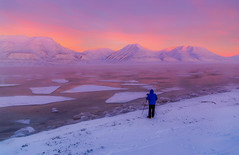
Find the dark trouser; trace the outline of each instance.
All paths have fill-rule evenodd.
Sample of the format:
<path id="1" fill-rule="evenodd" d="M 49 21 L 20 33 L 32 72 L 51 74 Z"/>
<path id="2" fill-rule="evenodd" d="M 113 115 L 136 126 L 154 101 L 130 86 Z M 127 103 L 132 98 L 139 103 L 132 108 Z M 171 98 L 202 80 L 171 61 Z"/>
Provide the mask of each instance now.
<path id="1" fill-rule="evenodd" d="M 149 105 L 148 117 L 149 115 L 150 119 L 152 117 L 153 119 L 155 112 L 155 105 Z"/>

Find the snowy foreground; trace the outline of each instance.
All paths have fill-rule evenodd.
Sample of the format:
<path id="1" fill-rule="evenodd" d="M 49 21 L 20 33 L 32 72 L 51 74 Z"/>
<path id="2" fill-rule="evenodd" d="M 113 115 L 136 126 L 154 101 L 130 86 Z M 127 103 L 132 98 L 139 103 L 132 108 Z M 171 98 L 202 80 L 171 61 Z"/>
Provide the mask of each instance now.
<path id="1" fill-rule="evenodd" d="M 112 117 L 108 117 L 79 123 L 58 128 L 50 131 L 46 131 L 25 137 L 13 138 L 0 142 L 0 146 L 1 154 L 7 155 L 24 154 L 78 154 L 120 154 L 118 155 L 127 154 L 131 155 L 136 154 L 159 154 L 166 155 L 170 154 L 191 155 L 203 154 L 210 155 L 227 154 L 234 155 L 239 154 L 239 103 L 239 89 L 230 92 L 205 96 L 162 105 L 157 107 L 157 116 L 153 119 L 146 119 L 146 110 L 143 115 L 141 110 Z"/>

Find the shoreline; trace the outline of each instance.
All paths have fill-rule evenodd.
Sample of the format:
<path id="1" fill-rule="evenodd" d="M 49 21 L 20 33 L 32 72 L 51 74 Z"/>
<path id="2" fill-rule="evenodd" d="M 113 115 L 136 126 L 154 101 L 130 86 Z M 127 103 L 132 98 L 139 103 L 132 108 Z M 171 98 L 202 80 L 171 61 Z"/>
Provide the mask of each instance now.
<path id="1" fill-rule="evenodd" d="M 221 145 L 228 142 L 232 148 L 238 145 L 232 137 L 239 136 L 236 131 L 239 129 L 239 124 L 229 124 L 227 123 L 237 122 L 239 118 L 238 111 L 239 111 L 238 104 L 239 104 L 238 89 L 233 89 L 229 92 L 207 95 L 190 99 L 187 99 L 173 103 L 163 104 L 157 113 L 162 114 L 151 120 L 147 119 L 141 115 L 142 110 L 138 110 L 124 114 L 111 117 L 106 117 L 82 122 L 64 126 L 48 131 L 43 131 L 29 136 L 16 138 L 11 138 L 0 142 L 0 147 L 3 153 L 21 154 L 21 152 L 34 154 L 46 152 L 46 154 L 63 153 L 69 153 L 73 154 L 82 153 L 102 154 L 109 153 L 119 154 L 126 153 L 139 153 L 140 151 L 147 152 L 148 148 L 152 148 L 159 151 L 160 149 L 164 153 L 168 153 L 173 150 L 169 148 L 174 147 L 183 153 L 187 153 L 191 151 L 190 153 L 199 154 L 203 152 L 209 153 L 213 153 L 212 147 L 217 152 L 228 150 L 229 145 Z M 144 145 L 148 142 L 146 137 L 151 138 L 151 145 Z M 230 149 L 231 154 L 239 153 L 238 150 Z M 220 136 L 222 140 L 216 141 L 211 141 Z M 180 143 L 191 146 L 186 148 L 181 145 L 178 145 Z M 204 141 L 209 148 L 205 148 L 204 143 L 198 143 Z M 207 102 L 203 102 L 213 100 L 216 104 Z M 33 149 L 38 145 L 39 149 Z M 190 140 L 185 139 L 186 135 Z M 10 146 L 14 144 L 14 149 Z M 166 144 L 171 143 L 170 147 Z M 168 139 L 172 139 L 174 141 L 166 140 Z M 117 141 L 118 145 L 114 145 Z M 162 148 L 167 145 L 167 148 Z M 177 139 L 178 136 L 182 138 Z M 224 135 L 230 135 L 229 137 Z M 145 149 L 139 149 L 143 147 Z"/>
<path id="2" fill-rule="evenodd" d="M 116 104 L 109 104 L 114 106 L 116 106 L 115 107 L 105 111 L 97 111 L 93 113 L 91 112 L 80 113 L 65 121 L 61 123 L 57 122 L 53 122 L 50 126 L 48 125 L 40 130 L 36 130 L 33 134 L 36 134 L 41 132 L 53 130 L 63 126 L 75 124 L 92 120 L 104 118 L 108 117 L 112 117 L 131 112 L 132 112 L 144 109 L 143 108 L 144 99 L 136 99 L 130 103 Z M 159 95 L 159 99 L 155 107 L 159 107 L 165 104 L 168 104 L 181 101 L 182 100 L 192 99 L 196 97 L 200 97 L 215 94 L 223 93 L 232 91 L 234 89 L 238 89 L 239 87 L 235 86 L 235 88 L 227 88 L 219 87 L 216 89 L 204 89 L 204 91 L 201 90 L 197 92 L 192 92 L 191 94 L 175 96 L 176 97 L 172 98 L 168 97 L 174 92 L 168 93 L 166 92 Z M 4 141 L 11 138 L 6 136 L 6 137 L 1 139 L 0 142 Z M 31 126 L 31 124 L 27 125 L 20 125 L 23 127 Z M 148 109 L 147 105 L 144 113 L 147 113 L 147 107 Z M 19 106 L 20 109 L 25 106 Z M 47 105 L 47 106 L 51 106 L 51 103 Z M 79 117 L 84 116 L 83 119 Z M 42 105 L 36 105 L 40 107 Z M 75 116 L 78 118 L 74 119 Z M 56 115 L 57 117 L 57 112 Z"/>

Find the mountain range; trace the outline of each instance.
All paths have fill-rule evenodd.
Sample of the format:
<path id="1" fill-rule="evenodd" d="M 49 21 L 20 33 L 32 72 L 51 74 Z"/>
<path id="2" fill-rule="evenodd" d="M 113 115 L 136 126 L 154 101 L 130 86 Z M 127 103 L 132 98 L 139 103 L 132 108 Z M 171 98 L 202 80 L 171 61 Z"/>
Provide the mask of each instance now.
<path id="1" fill-rule="evenodd" d="M 202 47 L 188 46 L 179 46 L 172 48 L 165 49 L 157 51 L 150 50 L 145 48 L 138 44 L 130 44 L 117 51 L 112 50 L 108 48 L 105 48 L 93 50 L 89 50 L 82 52 L 76 52 L 62 46 L 56 42 L 52 38 L 46 37 L 38 37 L 16 36 L 0 36 L 0 63 L 21 63 L 58 64 L 62 64 L 68 63 L 72 64 L 81 63 L 165 63 L 213 63 L 226 62 L 239 63 L 239 55 L 231 57 L 226 57 L 220 56 Z"/>

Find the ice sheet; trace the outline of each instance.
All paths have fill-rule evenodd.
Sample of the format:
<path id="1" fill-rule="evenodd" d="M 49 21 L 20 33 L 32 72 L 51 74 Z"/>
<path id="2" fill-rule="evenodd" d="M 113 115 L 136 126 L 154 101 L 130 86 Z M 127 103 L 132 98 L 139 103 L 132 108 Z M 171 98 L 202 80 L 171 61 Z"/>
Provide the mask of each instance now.
<path id="1" fill-rule="evenodd" d="M 120 93 L 115 93 L 113 96 L 106 100 L 106 103 L 124 103 L 137 99 L 141 98 L 145 98 L 147 97 L 147 93 L 149 92 L 118 92 Z M 159 92 L 155 94 L 157 94 L 157 95 L 162 93 Z"/>
<path id="2" fill-rule="evenodd" d="M 123 82 L 123 80 L 98 80 L 101 82 L 106 82 L 119 83 Z"/>
<path id="3" fill-rule="evenodd" d="M 129 81 L 125 81 L 123 82 L 130 83 L 137 83 L 139 81 L 133 80 L 127 80 Z"/>
<path id="4" fill-rule="evenodd" d="M 0 87 L 3 87 L 16 86 L 20 84 L 0 84 Z"/>
<path id="5" fill-rule="evenodd" d="M 144 86 L 148 84 L 133 83 L 125 83 L 120 85 L 127 86 Z"/>
<path id="6" fill-rule="evenodd" d="M 27 105 L 36 105 L 47 104 L 55 102 L 59 102 L 63 101 L 74 100 L 75 98 L 64 97 L 60 96 L 8 96 L 4 97 L 0 97 L 0 107 L 18 106 Z"/>
<path id="7" fill-rule="evenodd" d="M 62 92 L 65 93 L 71 93 L 84 92 L 88 92 L 101 91 L 116 90 L 126 90 L 126 88 L 122 88 L 112 87 L 107 86 L 93 85 L 83 85 L 76 87 L 69 90 Z"/>
<path id="8" fill-rule="evenodd" d="M 30 119 L 27 119 L 23 120 L 16 120 L 15 122 L 23 124 L 30 124 Z"/>
<path id="9" fill-rule="evenodd" d="M 61 83 L 61 84 L 69 82 L 68 80 L 64 79 L 53 79 L 52 81 L 57 83 Z"/>
<path id="10" fill-rule="evenodd" d="M 137 83 L 139 81 L 134 80 L 130 80 L 126 81 L 122 80 L 98 80 L 101 82 L 106 82 L 119 83 L 123 82 L 130 83 Z"/>
<path id="11" fill-rule="evenodd" d="M 61 86 L 50 86 L 46 87 L 34 87 L 29 89 L 31 90 L 33 94 L 50 94 L 59 88 Z"/>

